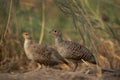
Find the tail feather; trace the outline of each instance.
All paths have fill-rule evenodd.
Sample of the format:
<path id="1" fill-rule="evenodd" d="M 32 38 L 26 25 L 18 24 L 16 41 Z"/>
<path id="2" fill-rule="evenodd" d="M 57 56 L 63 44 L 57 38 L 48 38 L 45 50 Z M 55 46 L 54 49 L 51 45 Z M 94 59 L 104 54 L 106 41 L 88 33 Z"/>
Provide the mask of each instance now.
<path id="1" fill-rule="evenodd" d="M 47 64 L 50 66 L 54 66 L 59 64 L 59 62 L 55 61 L 51 61 Z"/>
<path id="2" fill-rule="evenodd" d="M 92 55 L 91 54 L 89 62 L 94 63 L 92 64 L 97 64 L 97 63 L 94 56 Z"/>

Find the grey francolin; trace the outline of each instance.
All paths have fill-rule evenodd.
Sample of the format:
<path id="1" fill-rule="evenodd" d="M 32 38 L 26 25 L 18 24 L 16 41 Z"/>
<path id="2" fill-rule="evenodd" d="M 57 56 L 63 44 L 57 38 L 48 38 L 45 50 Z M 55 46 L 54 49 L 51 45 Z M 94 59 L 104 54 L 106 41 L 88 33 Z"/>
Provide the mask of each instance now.
<path id="1" fill-rule="evenodd" d="M 85 61 L 92 62 L 90 63 L 96 64 L 95 58 L 94 57 L 90 51 L 85 47 L 77 43 L 70 41 L 63 40 L 61 31 L 56 29 L 53 29 L 49 32 L 55 36 L 55 46 L 60 54 L 61 54 L 61 56 L 68 60 L 73 62 L 75 66 L 73 69 L 73 71 L 75 71 L 78 65 L 78 63 L 80 63 L 82 59 Z"/>
<path id="2" fill-rule="evenodd" d="M 24 48 L 27 58 L 33 62 L 36 62 L 42 64 L 46 66 L 53 66 L 57 64 L 59 64 L 59 62 L 65 62 L 63 63 L 68 64 L 64 59 L 56 50 L 52 48 L 47 46 L 48 45 L 41 45 L 34 42 L 33 42 L 32 38 L 30 34 L 26 32 L 23 33 L 24 40 L 25 38 L 24 44 Z"/>

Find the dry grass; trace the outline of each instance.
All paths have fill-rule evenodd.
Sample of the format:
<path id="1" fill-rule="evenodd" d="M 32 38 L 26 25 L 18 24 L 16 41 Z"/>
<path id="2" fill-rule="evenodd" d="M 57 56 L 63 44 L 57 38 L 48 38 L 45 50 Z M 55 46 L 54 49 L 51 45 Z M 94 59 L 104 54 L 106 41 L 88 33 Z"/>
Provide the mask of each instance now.
<path id="1" fill-rule="evenodd" d="M 108 40 L 103 40 L 102 42 L 98 47 L 99 55 L 100 53 L 101 57 L 100 60 L 101 58 L 100 63 L 105 62 L 109 65 L 109 66 L 105 68 L 119 69 L 120 68 L 120 64 L 118 63 L 120 60 L 120 55 L 118 55 L 120 52 L 119 53 L 115 53 L 120 49 L 115 46 L 119 46 L 119 43 L 116 44 L 114 41 Z M 101 66 L 106 66 L 102 64 L 101 64 Z M 102 61 L 101 62 L 101 60 L 102 60 Z"/>

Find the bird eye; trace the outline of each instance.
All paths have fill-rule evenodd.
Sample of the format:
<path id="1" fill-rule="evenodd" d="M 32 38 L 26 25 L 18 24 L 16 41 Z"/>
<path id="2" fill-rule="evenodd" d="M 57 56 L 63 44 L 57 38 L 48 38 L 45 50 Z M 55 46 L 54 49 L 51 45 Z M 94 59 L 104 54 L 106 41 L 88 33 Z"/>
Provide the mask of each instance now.
<path id="1" fill-rule="evenodd" d="M 56 33 L 56 30 L 55 31 Z"/>
<path id="2" fill-rule="evenodd" d="M 24 35 L 29 35 L 27 33 Z"/>

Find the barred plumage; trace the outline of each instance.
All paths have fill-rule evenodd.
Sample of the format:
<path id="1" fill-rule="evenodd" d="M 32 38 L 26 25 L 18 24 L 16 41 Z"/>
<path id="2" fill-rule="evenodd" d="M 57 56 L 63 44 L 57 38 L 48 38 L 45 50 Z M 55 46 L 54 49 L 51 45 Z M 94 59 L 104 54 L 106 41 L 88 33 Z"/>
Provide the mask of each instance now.
<path id="1" fill-rule="evenodd" d="M 56 29 L 53 29 L 49 32 L 52 33 L 55 37 L 55 45 L 59 53 L 65 58 L 75 63 L 75 68 L 72 70 L 75 71 L 76 69 L 79 61 L 80 63 L 82 59 L 89 62 L 96 64 L 95 58 L 94 57 L 90 51 L 85 47 L 77 43 L 70 41 L 66 41 L 62 39 L 62 35 L 61 31 L 60 31 Z"/>
<path id="2" fill-rule="evenodd" d="M 41 45 L 33 42 L 31 35 L 29 33 L 25 32 L 24 34 L 23 32 L 23 36 L 25 40 L 24 45 L 24 47 L 27 58 L 34 62 L 39 62 L 37 63 L 43 64 L 47 66 L 52 66 L 60 63 L 61 62 L 65 62 L 63 63 L 68 64 L 67 61 L 65 61 L 63 57 L 54 49 L 51 47 L 46 46 L 48 45 Z"/>

